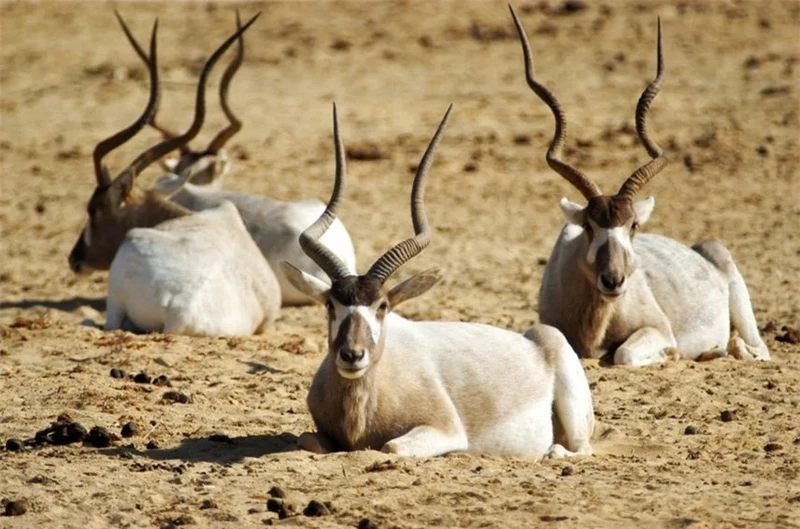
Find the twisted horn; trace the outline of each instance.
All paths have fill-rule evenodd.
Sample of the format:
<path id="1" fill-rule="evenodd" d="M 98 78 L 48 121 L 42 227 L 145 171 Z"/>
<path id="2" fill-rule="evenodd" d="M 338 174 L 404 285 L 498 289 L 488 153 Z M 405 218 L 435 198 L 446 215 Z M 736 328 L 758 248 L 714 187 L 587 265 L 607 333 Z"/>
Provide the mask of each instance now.
<path id="1" fill-rule="evenodd" d="M 224 72 L 220 84 L 220 102 L 223 111 L 229 121 L 229 125 L 215 136 L 206 149 L 206 153 L 215 154 L 241 129 L 242 124 L 233 113 L 228 104 L 228 87 L 234 75 L 242 64 L 244 53 L 244 41 L 241 34 L 238 40 L 237 52 L 236 55 Z M 241 27 L 239 12 L 237 9 L 236 14 L 236 20 L 237 28 Z"/>
<path id="2" fill-rule="evenodd" d="M 125 192 L 121 196 L 126 195 L 132 187 L 133 179 L 148 166 L 165 155 L 191 141 L 199 132 L 202 127 L 205 116 L 205 84 L 212 68 L 229 47 L 261 14 L 258 13 L 226 40 L 207 60 L 200 75 L 196 96 L 195 117 L 193 122 L 187 131 L 182 135 L 168 139 L 148 149 L 141 154 L 115 179 L 114 184 L 122 186 Z"/>
<path id="3" fill-rule="evenodd" d="M 130 43 L 140 58 L 146 65 L 149 64 L 148 58 L 143 49 L 135 38 L 124 20 L 117 10 L 113 11 L 124 32 Z M 178 133 L 157 123 L 156 118 L 157 111 L 150 117 L 148 124 L 159 132 L 166 139 L 174 138 L 179 136 Z M 185 145 L 180 148 L 182 155 L 189 151 Z"/>
<path id="4" fill-rule="evenodd" d="M 419 164 L 412 187 L 411 200 L 411 213 L 415 236 L 399 243 L 381 256 L 372 266 L 366 275 L 377 278 L 383 283 L 402 265 L 420 253 L 430 242 L 430 228 L 424 207 L 424 194 L 427 177 L 436 150 L 439 144 L 453 106 L 451 102 Z"/>
<path id="5" fill-rule="evenodd" d="M 147 65 L 150 79 L 150 95 L 146 108 L 139 118 L 130 126 L 99 142 L 94 149 L 93 156 L 94 169 L 98 188 L 108 188 L 112 183 L 111 178 L 102 163 L 104 156 L 129 140 L 143 128 L 156 113 L 160 102 L 160 88 L 156 57 L 157 47 L 156 41 L 157 39 L 158 19 L 155 19 L 151 33 L 150 48 L 150 58 L 148 59 L 137 43 L 137 51 Z M 115 12 L 123 27 L 131 40 L 132 37 L 120 15 Z"/>
<path id="6" fill-rule="evenodd" d="M 601 195 L 599 187 L 580 171 L 561 160 L 561 152 L 566 136 L 566 119 L 562 107 L 552 92 L 534 79 L 534 66 L 531 49 L 527 35 L 512 6 L 508 5 L 522 44 L 527 82 L 529 86 L 535 94 L 549 106 L 555 118 L 555 133 L 547 152 L 546 157 L 549 166 L 569 182 L 587 199 Z"/>
<path id="7" fill-rule="evenodd" d="M 336 212 L 345 187 L 346 162 L 344 148 L 339 132 L 339 124 L 336 103 L 333 107 L 333 117 L 334 127 L 333 131 L 336 163 L 334 188 L 325 210 L 317 220 L 300 235 L 299 242 L 304 252 L 334 281 L 354 274 L 337 255 L 318 240 L 325 233 L 336 218 Z"/>
<path id="8" fill-rule="evenodd" d="M 668 160 L 663 150 L 648 134 L 646 119 L 650 105 L 660 90 L 664 72 L 664 63 L 662 47 L 662 28 L 661 19 L 659 16 L 658 21 L 657 54 L 657 76 L 645 89 L 637 103 L 635 118 L 637 134 L 648 153 L 653 159 L 635 171 L 624 183 L 617 194 L 631 198 L 651 179 L 667 166 Z"/>

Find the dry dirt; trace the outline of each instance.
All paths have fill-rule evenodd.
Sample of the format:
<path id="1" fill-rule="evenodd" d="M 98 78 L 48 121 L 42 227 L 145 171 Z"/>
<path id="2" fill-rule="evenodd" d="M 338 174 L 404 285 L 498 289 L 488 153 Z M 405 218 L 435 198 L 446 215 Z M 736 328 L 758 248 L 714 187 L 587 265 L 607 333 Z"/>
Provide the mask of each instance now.
<path id="1" fill-rule="evenodd" d="M 85 220 L 84 208 L 94 184 L 90 154 L 96 142 L 133 121 L 148 97 L 143 70 L 115 22 L 110 3 L 4 2 L 0 3 L 0 186 L 0 440 L 32 437 L 64 411 L 87 427 L 100 425 L 115 433 L 129 420 L 139 424 L 140 434 L 102 449 L 73 445 L 0 452 L 0 498 L 28 499 L 31 510 L 19 517 L 0 517 L 0 528 L 166 527 L 192 523 L 199 527 L 305 526 L 355 528 L 363 517 L 382 527 L 654 527 L 659 528 L 800 527 L 800 346 L 777 339 L 800 321 L 800 198 L 798 89 L 800 4 L 796 1 L 594 3 L 579 12 L 562 11 L 556 1 L 518 4 L 531 37 L 540 78 L 557 93 L 568 112 L 571 136 L 566 156 L 612 192 L 647 156 L 631 132 L 636 98 L 654 73 L 656 15 L 663 16 L 668 79 L 651 112 L 651 129 L 674 161 L 646 190 L 658 198 L 648 229 L 689 243 L 718 236 L 731 248 L 751 290 L 753 306 L 774 361 L 756 365 L 729 359 L 630 370 L 583 362 L 594 391 L 598 424 L 593 458 L 555 462 L 457 454 L 431 459 L 396 459 L 373 451 L 318 456 L 294 450 L 292 439 L 312 426 L 303 398 L 324 352 L 324 312 L 320 307 L 289 308 L 263 337 L 235 339 L 105 333 L 92 325 L 104 322 L 105 274 L 73 276 L 65 259 Z M 413 169 L 449 101 L 457 104 L 432 172 L 427 201 L 434 234 L 432 246 L 397 275 L 401 278 L 435 264 L 448 268 L 445 282 L 401 311 L 411 318 L 475 320 L 522 331 L 537 320 L 536 295 L 548 254 L 562 222 L 558 199 L 580 197 L 543 161 L 553 118 L 524 82 L 520 47 L 504 2 L 291 2 L 240 5 L 244 16 L 262 9 L 263 15 L 247 35 L 247 61 L 234 82 L 232 99 L 246 126 L 231 143 L 236 163 L 226 187 L 280 198 L 327 197 L 332 183 L 331 101 L 338 103 L 346 145 L 379 152 L 379 159 L 349 162 L 349 193 L 342 217 L 355 239 L 361 268 L 410 231 L 407 200 Z M 161 120 L 177 128 L 189 123 L 197 68 L 233 26 L 234 4 L 182 2 L 158 4 L 116 3 L 142 41 L 156 15 L 160 19 L 160 60 L 165 87 Z M 310 498 L 332 502 L 336 512 L 326 517 L 279 519 L 265 508 L 270 487 L 281 486 L 301 511 Z M 167 375 L 193 402 L 166 404 L 163 388 L 110 378 L 113 367 Z M 108 158 L 117 171 L 158 136 L 149 130 Z M 224 122 L 214 100 L 203 142 Z M 157 175 L 153 168 L 138 179 L 144 187 Z M 729 423 L 719 418 L 726 409 L 736 415 Z"/>

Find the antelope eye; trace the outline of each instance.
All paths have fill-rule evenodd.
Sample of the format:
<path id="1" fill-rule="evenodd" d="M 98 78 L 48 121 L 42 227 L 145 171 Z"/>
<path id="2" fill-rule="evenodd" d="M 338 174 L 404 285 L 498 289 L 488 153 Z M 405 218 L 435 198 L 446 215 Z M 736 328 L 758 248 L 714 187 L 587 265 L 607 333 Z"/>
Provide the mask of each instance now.
<path id="1" fill-rule="evenodd" d="M 634 231 L 638 229 L 639 227 L 639 223 L 635 221 L 634 221 L 631 227 L 631 230 Z"/>

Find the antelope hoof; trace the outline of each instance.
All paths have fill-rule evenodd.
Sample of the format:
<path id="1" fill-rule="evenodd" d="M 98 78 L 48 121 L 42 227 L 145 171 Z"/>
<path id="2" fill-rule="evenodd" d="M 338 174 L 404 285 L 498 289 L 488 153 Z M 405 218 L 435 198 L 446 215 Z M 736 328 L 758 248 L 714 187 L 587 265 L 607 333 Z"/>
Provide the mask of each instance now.
<path id="1" fill-rule="evenodd" d="M 729 354 L 735 358 L 745 361 L 766 361 L 770 360 L 770 355 L 766 345 L 754 346 L 749 345 L 738 335 L 736 336 L 732 336 L 729 341 L 727 349 Z"/>
<path id="2" fill-rule="evenodd" d="M 724 349 L 715 349 L 713 350 L 707 351 L 700 354 L 696 359 L 696 361 L 701 362 L 710 361 L 726 357 L 728 355 L 728 351 Z"/>
<path id="3" fill-rule="evenodd" d="M 543 458 L 548 460 L 559 459 L 564 459 L 574 454 L 559 444 L 553 444 Z"/>
<path id="4" fill-rule="evenodd" d="M 303 450 L 318 454 L 324 454 L 330 452 L 323 445 L 317 435 L 307 432 L 300 435 L 297 440 L 296 443 L 298 447 Z"/>
<path id="5" fill-rule="evenodd" d="M 664 362 L 667 363 L 676 362 L 680 360 L 681 356 L 677 348 L 669 347 L 662 350 L 662 354 L 664 355 Z"/>

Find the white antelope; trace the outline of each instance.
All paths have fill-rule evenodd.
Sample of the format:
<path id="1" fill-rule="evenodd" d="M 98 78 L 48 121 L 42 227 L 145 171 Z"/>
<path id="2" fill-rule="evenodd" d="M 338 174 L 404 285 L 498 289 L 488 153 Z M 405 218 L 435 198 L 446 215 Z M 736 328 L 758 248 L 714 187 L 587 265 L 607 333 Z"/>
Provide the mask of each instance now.
<path id="1" fill-rule="evenodd" d="M 661 147 L 649 137 L 646 122 L 648 108 L 660 89 L 664 69 L 660 18 L 658 22 L 657 57 L 657 76 L 641 95 L 636 108 L 636 131 L 652 160 L 634 172 L 615 195 L 603 195 L 598 186 L 579 171 L 561 160 L 560 155 L 566 136 L 566 121 L 561 107 L 555 96 L 534 78 L 534 67 L 530 46 L 525 32 L 512 7 L 511 12 L 522 43 L 528 85 L 549 107 L 555 116 L 556 130 L 546 158 L 550 167 L 578 189 L 588 202 L 585 208 L 564 198 L 561 205 L 566 221 L 547 264 L 539 294 L 540 320 L 561 330 L 580 356 L 596 358 L 611 355 L 614 363 L 640 366 L 663 362 L 676 355 L 689 359 L 704 359 L 729 354 L 746 360 L 769 360 L 769 353 L 759 334 L 746 285 L 727 248 L 719 241 L 711 240 L 688 247 L 665 236 L 636 233 L 650 217 L 654 207 L 654 197 L 634 202 L 635 194 L 667 165 L 667 159 Z"/>
<path id="2" fill-rule="evenodd" d="M 224 179 L 230 168 L 230 160 L 223 147 L 241 128 L 241 121 L 233 114 L 227 99 L 229 84 L 242 62 L 244 54 L 244 41 L 239 39 L 236 55 L 223 74 L 220 84 L 220 103 L 230 124 L 215 136 L 204 151 L 194 151 L 185 142 L 180 148 L 180 159 L 167 161 L 164 166 L 169 172 L 161 177 L 152 189 L 191 211 L 201 211 L 215 207 L 227 200 L 236 206 L 248 231 L 278 277 L 283 305 L 300 305 L 314 302 L 304 295 L 289 282 L 279 265 L 283 261 L 291 262 L 321 279 L 326 275 L 299 247 L 299 235 L 318 218 L 326 205 L 316 198 L 287 202 L 245 193 L 222 190 Z M 350 267 L 355 268 L 355 253 L 351 237 L 342 223 L 336 220 L 321 241 Z M 125 33 L 140 58 L 146 62 L 147 56 L 119 15 L 117 15 Z M 157 123 L 154 114 L 149 123 L 167 139 L 179 137 L 177 133 Z M 237 11 L 237 27 L 240 18 Z"/>
<path id="3" fill-rule="evenodd" d="M 134 124 L 99 143 L 93 152 L 97 186 L 88 204 L 89 219 L 69 257 L 71 267 L 77 272 L 110 268 L 105 330 L 132 327 L 137 330 L 196 335 L 246 335 L 262 331 L 277 315 L 280 305 L 280 293 L 276 277 L 248 233 L 234 205 L 225 201 L 216 208 L 194 214 L 151 191 L 139 191 L 133 187 L 135 177 L 149 165 L 194 137 L 201 127 L 204 118 L 205 86 L 210 71 L 224 52 L 257 19 L 256 15 L 223 43 L 207 61 L 200 76 L 197 93 L 195 122 L 185 134 L 159 143 L 140 155 L 112 181 L 101 159 L 109 152 L 127 141 L 143 128 L 156 112 L 160 97 L 156 50 L 157 20 L 153 27 L 148 64 L 151 87 L 147 107 Z"/>
<path id="4" fill-rule="evenodd" d="M 281 265 L 297 288 L 326 306 L 328 318 L 328 353 L 315 376 L 306 401 L 318 431 L 301 435 L 299 446 L 314 451 L 377 449 L 406 456 L 434 456 L 454 451 L 465 451 L 540 457 L 561 457 L 574 454 L 591 454 L 590 437 L 595 423 L 590 389 L 578 358 L 558 329 L 540 325 L 530 330 L 527 336 L 484 324 L 456 322 L 410 322 L 392 311 L 403 302 L 423 294 L 442 278 L 442 269 L 434 268 L 417 274 L 388 290 L 386 280 L 403 264 L 423 250 L 430 242 L 430 230 L 424 207 L 425 179 L 450 112 L 449 108 L 417 168 L 411 195 L 411 209 L 415 236 L 394 246 L 374 263 L 365 275 L 359 275 L 318 241 L 333 221 L 344 188 L 345 158 L 334 105 L 334 139 L 336 155 L 335 187 L 325 212 L 299 239 L 304 250 L 330 276 L 330 284 L 285 263 Z"/>

